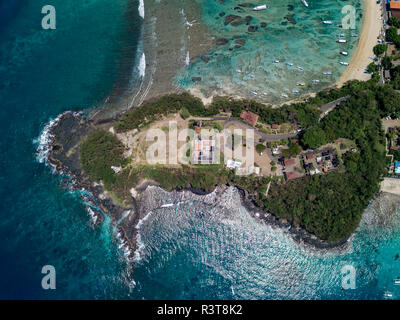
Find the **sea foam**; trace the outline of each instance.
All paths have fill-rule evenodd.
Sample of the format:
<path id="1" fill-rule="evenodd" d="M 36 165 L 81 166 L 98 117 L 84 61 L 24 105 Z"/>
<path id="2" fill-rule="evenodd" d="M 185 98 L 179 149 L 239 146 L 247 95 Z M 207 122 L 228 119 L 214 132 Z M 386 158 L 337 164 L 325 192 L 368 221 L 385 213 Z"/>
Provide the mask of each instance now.
<path id="1" fill-rule="evenodd" d="M 140 0 L 139 3 L 138 12 L 139 10 L 139 14 L 144 20 L 145 15 L 144 0 Z"/>

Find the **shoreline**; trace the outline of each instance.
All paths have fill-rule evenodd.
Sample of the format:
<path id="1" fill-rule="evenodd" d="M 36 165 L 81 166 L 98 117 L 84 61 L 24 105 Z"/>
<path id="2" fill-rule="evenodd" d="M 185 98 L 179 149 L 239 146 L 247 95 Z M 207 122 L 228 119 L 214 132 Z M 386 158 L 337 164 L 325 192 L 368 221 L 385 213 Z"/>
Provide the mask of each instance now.
<path id="1" fill-rule="evenodd" d="M 167 198 L 164 204 L 162 198 L 155 207 L 149 206 L 142 198 L 149 186 L 160 187 L 155 182 L 143 180 L 133 188 L 131 205 L 123 205 L 116 201 L 110 193 L 105 190 L 102 184 L 91 181 L 82 170 L 79 159 L 79 144 L 82 139 L 95 129 L 101 126 L 91 119 L 84 119 L 81 113 L 68 112 L 61 114 L 55 123 L 49 128 L 48 133 L 50 138 L 47 143 L 48 150 L 47 161 L 53 168 L 53 172 L 64 177 L 69 176 L 73 180 L 63 179 L 65 184 L 75 190 L 83 190 L 90 193 L 95 199 L 83 195 L 83 203 L 88 209 L 99 208 L 89 212 L 94 226 L 104 221 L 104 214 L 108 214 L 111 218 L 116 236 L 120 242 L 128 262 L 135 262 L 136 253 L 140 246 L 137 244 L 138 224 L 145 214 L 169 202 Z M 331 243 L 321 239 L 299 226 L 294 226 L 289 222 L 274 215 L 255 205 L 248 195 L 247 191 L 237 186 L 231 186 L 237 189 L 242 207 L 259 223 L 265 223 L 275 228 L 279 228 L 287 232 L 298 245 L 307 245 L 312 249 L 320 250 L 333 249 L 344 249 L 352 236 L 335 243 Z M 207 192 L 193 188 L 175 189 L 170 192 L 162 189 L 172 197 L 183 198 L 207 197 L 212 194 L 219 195 L 229 188 L 224 185 L 216 187 L 212 192 Z M 74 136 L 70 141 L 68 138 L 71 131 L 75 132 Z M 112 122 L 115 119 L 107 119 Z"/>
<path id="2" fill-rule="evenodd" d="M 114 223 L 123 220 L 117 227 L 122 236 L 122 243 L 130 248 L 128 259 L 132 259 L 137 248 L 136 238 L 137 234 L 137 224 L 140 220 L 136 200 L 133 196 L 133 205 L 127 208 L 115 203 L 102 186 L 89 180 L 87 176 L 82 172 L 79 162 L 79 153 L 76 147 L 78 143 L 75 139 L 75 144 L 69 142 L 67 147 L 57 139 L 57 130 L 61 137 L 63 132 L 70 132 L 72 127 L 62 128 L 63 120 L 69 116 L 75 119 L 75 124 L 66 124 L 74 127 L 78 134 L 75 138 L 82 138 L 95 127 L 114 121 L 127 110 L 123 110 L 108 118 L 99 116 L 95 121 L 92 117 L 81 124 L 81 115 L 70 114 L 62 115 L 55 125 L 49 131 L 52 138 L 49 144 L 48 162 L 53 166 L 55 172 L 63 175 L 70 174 L 76 181 L 75 190 L 84 189 L 90 191 L 99 201 L 101 210 L 109 213 Z M 350 66 L 344 72 L 336 85 L 340 86 L 349 80 L 355 79 L 362 80 L 370 75 L 364 73 L 362 68 L 364 63 L 369 62 L 367 47 L 371 50 L 377 41 L 369 35 L 371 29 L 379 34 L 379 28 L 369 23 L 380 16 L 380 11 L 375 10 L 379 5 L 365 0 L 365 13 L 360 39 L 356 51 L 351 60 Z M 337 243 L 329 243 L 318 238 L 300 227 L 292 227 L 290 223 L 282 220 L 270 213 L 265 212 L 254 204 L 247 196 L 246 191 L 238 188 L 242 205 L 252 217 L 288 231 L 297 243 L 306 243 L 317 249 L 331 249 L 345 246 L 350 238 L 341 241 Z M 189 191 L 195 195 L 204 194 L 199 190 L 175 190 L 176 192 Z M 151 100 L 155 95 L 154 88 L 145 101 Z M 98 224 L 103 218 L 100 213 L 96 212 Z M 206 104 L 210 103 L 210 98 L 200 97 Z M 64 156 L 58 159 L 53 155 L 64 152 Z M 134 210 L 136 214 L 125 214 L 129 210 Z M 73 152 L 71 159 L 65 154 Z M 62 160 L 67 160 L 65 164 Z M 124 218 L 129 215 L 129 219 Z M 265 217 L 260 218 L 261 214 Z"/>
<path id="3" fill-rule="evenodd" d="M 373 52 L 373 47 L 379 42 L 377 41 L 383 27 L 383 19 L 379 19 L 382 14 L 382 10 L 381 5 L 376 2 L 378 1 L 364 0 L 364 14 L 361 32 L 355 53 L 352 56 L 348 66 L 343 73 L 335 85 L 340 88 L 348 81 L 353 80 L 358 80 L 365 81 L 370 79 L 371 75 L 365 72 L 365 68 L 373 61 L 368 57 L 375 56 Z"/>
<path id="4" fill-rule="evenodd" d="M 383 19 L 379 19 L 382 14 L 382 6 L 375 1 L 363 0 L 363 8 L 364 14 L 362 22 L 362 26 L 355 51 L 351 57 L 348 68 L 346 68 L 337 81 L 327 88 L 332 88 L 336 87 L 340 88 L 347 82 L 353 80 L 368 81 L 372 76 L 364 71 L 372 61 L 369 57 L 374 57 L 373 48 L 378 42 L 379 37 L 383 28 Z M 314 97 L 318 91 L 311 91 L 304 95 L 294 99 L 282 102 L 278 104 L 272 104 L 273 106 L 278 107 L 303 101 L 310 97 Z M 209 97 L 204 97 L 200 90 L 195 88 L 188 91 L 202 100 L 205 105 L 210 104 L 215 96 L 214 94 Z M 238 99 L 246 99 L 250 97 L 243 97 L 233 94 L 232 97 Z"/>

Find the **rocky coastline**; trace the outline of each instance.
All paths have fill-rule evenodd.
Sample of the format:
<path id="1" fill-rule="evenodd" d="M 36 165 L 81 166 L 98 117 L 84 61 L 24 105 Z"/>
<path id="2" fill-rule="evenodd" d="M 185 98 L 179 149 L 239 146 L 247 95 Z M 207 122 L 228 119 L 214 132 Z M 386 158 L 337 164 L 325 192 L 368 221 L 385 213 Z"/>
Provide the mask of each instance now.
<path id="1" fill-rule="evenodd" d="M 158 200 L 150 199 L 147 195 L 149 188 L 158 187 L 157 183 L 150 181 L 144 181 L 133 189 L 132 205 L 126 206 L 113 200 L 111 195 L 105 190 L 101 184 L 91 181 L 83 171 L 79 159 L 79 146 L 88 134 L 97 128 L 108 129 L 117 117 L 95 121 L 91 119 L 87 119 L 83 113 L 67 112 L 58 117 L 52 124 L 46 133 L 48 135 L 47 142 L 47 161 L 54 169 L 55 173 L 60 174 L 64 177 L 66 185 L 70 185 L 74 190 L 86 191 L 81 198 L 88 207 L 94 225 L 101 223 L 107 213 L 112 220 L 115 232 L 120 241 L 120 245 L 129 261 L 135 261 L 135 253 L 138 249 L 137 236 L 139 222 L 151 211 L 165 205 L 187 200 L 194 199 L 211 203 L 215 200 L 216 206 L 220 205 L 218 199 L 227 190 L 229 186 L 219 186 L 211 193 L 191 188 L 176 190 L 169 192 L 165 191 L 164 198 L 157 196 Z M 309 246 L 314 249 L 339 249 L 347 247 L 348 239 L 333 243 L 322 240 L 298 226 L 292 226 L 290 222 L 279 218 L 271 213 L 265 211 L 257 206 L 247 191 L 236 186 L 240 197 L 240 203 L 252 217 L 261 223 L 265 223 L 273 227 L 280 228 L 289 233 L 295 242 Z M 86 196 L 88 191 L 92 196 Z"/>

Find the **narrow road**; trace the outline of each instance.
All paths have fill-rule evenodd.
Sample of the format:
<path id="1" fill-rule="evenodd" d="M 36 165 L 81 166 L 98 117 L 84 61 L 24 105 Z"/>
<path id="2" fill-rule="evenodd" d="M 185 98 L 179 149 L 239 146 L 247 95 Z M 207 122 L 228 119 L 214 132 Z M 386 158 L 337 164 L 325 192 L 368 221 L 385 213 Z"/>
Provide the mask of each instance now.
<path id="1" fill-rule="evenodd" d="M 322 106 L 320 109 L 322 112 L 320 116 L 320 120 L 323 118 L 336 107 L 342 102 L 346 101 L 347 99 L 351 97 L 351 95 L 347 95 L 347 96 L 340 98 L 334 101 L 328 103 Z"/>
<path id="2" fill-rule="evenodd" d="M 224 129 L 228 127 L 229 125 L 233 124 L 240 127 L 244 127 L 246 129 L 254 129 L 258 135 L 259 135 L 266 141 L 276 141 L 278 140 L 285 139 L 297 136 L 297 133 L 277 134 L 268 134 L 261 132 L 253 127 L 250 126 L 238 120 L 232 120 L 234 119 L 230 120 L 224 125 Z"/>

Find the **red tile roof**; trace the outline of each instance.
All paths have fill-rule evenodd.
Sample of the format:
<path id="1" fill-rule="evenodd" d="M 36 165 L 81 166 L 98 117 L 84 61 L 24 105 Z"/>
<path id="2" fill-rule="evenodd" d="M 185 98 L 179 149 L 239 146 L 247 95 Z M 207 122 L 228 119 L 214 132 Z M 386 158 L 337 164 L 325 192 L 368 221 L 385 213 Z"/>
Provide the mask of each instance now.
<path id="1" fill-rule="evenodd" d="M 259 116 L 251 112 L 243 110 L 240 116 L 240 118 L 241 118 L 246 122 L 253 126 L 257 123 Z"/>
<path id="2" fill-rule="evenodd" d="M 286 174 L 286 178 L 290 180 L 295 179 L 297 178 L 295 177 L 297 177 L 295 172 L 287 172 Z"/>
<path id="3" fill-rule="evenodd" d="M 393 9 L 400 9 L 400 1 L 390 1 L 390 8 Z"/>
<path id="4" fill-rule="evenodd" d="M 306 159 L 310 160 L 308 159 L 313 159 L 315 155 L 313 154 L 308 154 L 306 155 Z"/>
<path id="5" fill-rule="evenodd" d="M 276 124 L 272 124 L 271 127 L 273 129 L 278 129 L 279 127 L 280 126 Z"/>
<path id="6" fill-rule="evenodd" d="M 296 161 L 295 159 L 288 159 L 284 161 L 284 165 L 287 166 L 293 165 L 297 162 Z"/>

